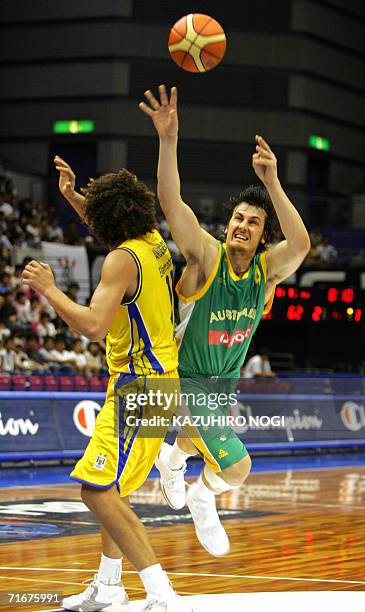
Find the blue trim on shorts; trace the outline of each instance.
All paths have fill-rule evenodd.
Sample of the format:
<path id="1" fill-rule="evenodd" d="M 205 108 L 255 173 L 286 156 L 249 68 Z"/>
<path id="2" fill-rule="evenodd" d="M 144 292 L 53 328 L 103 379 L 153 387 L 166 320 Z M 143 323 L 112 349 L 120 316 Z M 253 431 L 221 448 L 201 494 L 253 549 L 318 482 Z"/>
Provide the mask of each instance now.
<path id="1" fill-rule="evenodd" d="M 118 482 L 114 481 L 110 484 L 104 485 L 100 485 L 84 480 L 81 479 L 70 475 L 69 478 L 82 484 L 86 484 L 92 487 L 94 487 L 100 489 L 106 489 L 110 488 L 115 485 L 117 485 L 117 483 Z"/>

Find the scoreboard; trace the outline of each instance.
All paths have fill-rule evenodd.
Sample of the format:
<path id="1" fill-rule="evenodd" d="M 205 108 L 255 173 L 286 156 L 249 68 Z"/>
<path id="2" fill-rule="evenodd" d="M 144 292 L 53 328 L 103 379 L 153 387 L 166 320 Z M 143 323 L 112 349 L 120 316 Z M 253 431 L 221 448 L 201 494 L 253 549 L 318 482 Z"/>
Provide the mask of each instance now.
<path id="1" fill-rule="evenodd" d="M 295 323 L 302 322 L 319 324 L 340 322 L 355 326 L 365 321 L 365 291 L 348 286 L 325 286 L 305 288 L 281 285 L 275 288 L 275 298 L 271 312 L 264 316 L 263 319 L 277 321 L 286 321 Z"/>

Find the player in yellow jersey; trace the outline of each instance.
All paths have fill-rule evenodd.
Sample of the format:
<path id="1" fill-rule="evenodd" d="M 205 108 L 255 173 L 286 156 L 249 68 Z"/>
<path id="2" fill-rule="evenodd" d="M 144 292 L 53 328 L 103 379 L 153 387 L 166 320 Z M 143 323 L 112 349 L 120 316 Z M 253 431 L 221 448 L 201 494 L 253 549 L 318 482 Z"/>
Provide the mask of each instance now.
<path id="1" fill-rule="evenodd" d="M 107 357 L 110 374 L 105 403 L 97 419 L 94 433 L 84 455 L 74 468 L 71 477 L 82 483 L 81 494 L 84 502 L 100 521 L 102 532 L 102 555 L 99 570 L 90 586 L 83 593 L 65 598 L 63 604 L 66 609 L 93 612 L 129 602 L 121 580 L 121 558 L 123 553 L 138 571 L 147 593 L 145 611 L 158 612 L 180 609 L 181 604 L 156 558 L 142 523 L 129 506 L 128 495 L 137 489 L 146 479 L 161 447 L 168 425 L 158 428 L 158 437 L 149 437 L 149 431 L 129 420 L 128 394 L 158 388 L 167 384 L 170 390 L 177 388 L 177 350 L 173 334 L 172 261 L 166 245 L 156 229 L 154 196 L 136 176 L 125 169 L 104 175 L 89 183 L 81 195 L 75 191 L 75 176 L 69 165 L 57 156 L 55 162 L 60 175 L 60 190 L 100 242 L 110 250 L 102 267 L 100 282 L 93 295 L 89 306 L 79 306 L 56 287 L 51 268 L 46 264 L 34 261 L 28 264 L 23 273 L 23 282 L 46 297 L 57 313 L 71 328 L 93 340 L 101 340 L 106 336 Z M 138 416 L 142 417 L 154 410 L 151 406 L 138 406 Z"/>

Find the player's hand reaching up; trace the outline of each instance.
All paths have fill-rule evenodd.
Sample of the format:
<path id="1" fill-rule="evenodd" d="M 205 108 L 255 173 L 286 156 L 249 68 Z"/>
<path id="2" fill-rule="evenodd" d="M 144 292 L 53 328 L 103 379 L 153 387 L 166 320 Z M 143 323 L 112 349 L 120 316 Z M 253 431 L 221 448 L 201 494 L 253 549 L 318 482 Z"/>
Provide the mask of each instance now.
<path id="1" fill-rule="evenodd" d="M 165 85 L 159 85 L 159 95 L 160 101 L 158 101 L 150 90 L 145 91 L 145 96 L 149 104 L 142 102 L 139 104 L 139 108 L 152 119 L 153 123 L 160 138 L 169 137 L 176 137 L 178 132 L 177 99 L 177 88 L 172 86 L 169 100 Z"/>
<path id="2" fill-rule="evenodd" d="M 277 159 L 266 141 L 261 136 L 257 135 L 255 136 L 256 143 L 256 151 L 252 157 L 252 165 L 258 178 L 263 182 L 265 186 L 269 186 L 278 180 L 277 171 Z"/>
<path id="3" fill-rule="evenodd" d="M 63 159 L 58 156 L 55 156 L 54 160 L 56 167 L 60 174 L 59 177 L 59 187 L 60 191 L 64 197 L 68 200 L 76 195 L 75 188 L 75 182 L 76 178 L 74 173 L 72 169 Z"/>

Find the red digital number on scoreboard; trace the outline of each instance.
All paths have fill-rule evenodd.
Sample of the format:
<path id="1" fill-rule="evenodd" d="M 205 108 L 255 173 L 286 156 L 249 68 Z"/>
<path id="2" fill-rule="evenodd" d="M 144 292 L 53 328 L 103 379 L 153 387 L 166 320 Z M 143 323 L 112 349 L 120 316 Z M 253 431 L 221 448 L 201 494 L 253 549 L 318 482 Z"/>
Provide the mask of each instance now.
<path id="1" fill-rule="evenodd" d="M 304 310 L 303 306 L 299 305 L 293 305 L 295 304 L 288 306 L 287 313 L 287 319 L 290 320 L 298 321 L 302 320 L 302 315 L 303 317 Z"/>

